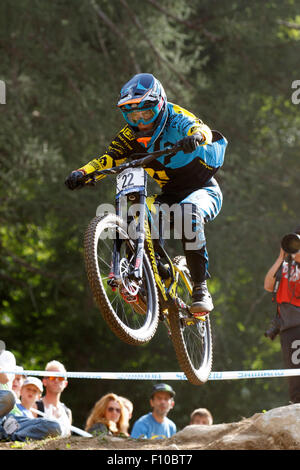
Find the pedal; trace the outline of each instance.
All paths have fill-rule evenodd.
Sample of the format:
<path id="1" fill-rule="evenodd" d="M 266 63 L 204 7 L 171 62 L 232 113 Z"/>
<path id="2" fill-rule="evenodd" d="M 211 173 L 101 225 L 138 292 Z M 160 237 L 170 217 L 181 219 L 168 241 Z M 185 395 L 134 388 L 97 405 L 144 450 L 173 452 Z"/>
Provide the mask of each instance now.
<path id="1" fill-rule="evenodd" d="M 125 301 L 125 302 L 130 303 L 134 303 L 138 301 L 138 296 L 136 295 L 132 295 L 123 287 L 119 289 L 120 294 Z"/>
<path id="2" fill-rule="evenodd" d="M 208 315 L 211 312 L 195 312 L 191 313 L 193 317 L 193 318 L 198 319 L 202 321 L 206 321 L 206 319 Z"/>

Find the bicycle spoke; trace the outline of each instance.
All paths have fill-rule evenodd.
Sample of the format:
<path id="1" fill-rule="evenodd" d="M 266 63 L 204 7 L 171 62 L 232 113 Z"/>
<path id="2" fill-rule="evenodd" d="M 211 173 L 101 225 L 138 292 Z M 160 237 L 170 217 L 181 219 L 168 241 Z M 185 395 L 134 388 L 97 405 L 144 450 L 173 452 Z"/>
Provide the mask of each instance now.
<path id="1" fill-rule="evenodd" d="M 130 262 L 134 260 L 134 254 L 132 245 L 127 240 L 123 240 L 120 246 L 120 260 L 127 260 L 126 263 L 124 261 L 121 273 L 122 280 L 122 284 L 120 287 L 116 287 L 117 292 L 113 292 L 110 286 L 107 282 L 110 278 L 111 266 L 111 262 L 114 245 L 113 237 L 105 239 L 102 238 L 98 240 L 98 247 L 97 258 L 102 274 L 102 281 L 105 282 L 105 289 L 111 304 L 117 316 L 122 323 L 128 327 L 135 330 L 141 329 L 147 320 L 147 313 L 148 309 L 147 304 L 148 301 L 145 297 L 145 304 L 140 306 L 136 303 L 136 310 L 134 304 L 130 301 L 126 301 L 126 295 L 130 296 L 131 285 L 134 292 L 138 285 L 134 285 L 131 281 L 126 279 L 126 271 L 130 266 Z M 123 289 L 124 296 L 121 294 L 120 289 Z M 111 227 L 112 231 L 116 229 L 115 227 Z"/>
<path id="2" fill-rule="evenodd" d="M 102 257 L 101 259 L 99 255 L 98 258 L 99 262 L 100 261 L 105 265 L 110 268 L 110 266 Z"/>

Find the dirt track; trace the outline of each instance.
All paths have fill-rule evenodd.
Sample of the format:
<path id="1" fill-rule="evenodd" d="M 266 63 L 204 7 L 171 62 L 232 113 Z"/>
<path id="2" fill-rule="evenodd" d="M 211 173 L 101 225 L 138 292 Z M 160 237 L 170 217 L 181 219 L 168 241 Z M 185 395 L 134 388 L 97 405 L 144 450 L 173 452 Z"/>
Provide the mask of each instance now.
<path id="1" fill-rule="evenodd" d="M 101 450 L 105 451 L 128 450 L 138 451 L 157 450 L 171 451 L 196 450 L 300 450 L 300 404 L 296 404 L 271 410 L 264 414 L 260 413 L 236 423 L 227 423 L 208 426 L 199 425 L 189 426 L 180 431 L 171 438 L 159 440 L 141 440 L 106 436 L 89 438 L 81 437 L 59 438 L 25 443 L 15 442 L 0 442 L 0 450 Z"/>

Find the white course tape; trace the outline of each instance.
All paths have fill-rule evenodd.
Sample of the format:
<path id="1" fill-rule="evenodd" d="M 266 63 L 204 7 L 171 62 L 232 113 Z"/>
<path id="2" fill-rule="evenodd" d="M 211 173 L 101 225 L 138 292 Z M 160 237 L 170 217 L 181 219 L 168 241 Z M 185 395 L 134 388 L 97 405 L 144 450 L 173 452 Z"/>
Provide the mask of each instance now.
<path id="1" fill-rule="evenodd" d="M 77 427 L 71 425 L 70 428 L 71 431 L 84 437 L 93 437 L 92 434 L 88 433 L 85 431 Z M 30 411 L 46 418 L 49 419 L 45 413 L 38 410 L 34 408 L 30 408 Z M 54 418 L 51 418 L 51 420 L 59 422 L 59 421 Z"/>
<path id="2" fill-rule="evenodd" d="M 100 372 L 68 372 L 64 374 L 52 371 L 50 372 L 42 371 L 26 370 L 21 372 L 22 375 L 31 376 L 40 376 L 44 377 L 49 376 L 72 378 L 91 379 L 127 380 L 188 380 L 183 372 Z M 207 380 L 230 380 L 249 379 L 264 378 L 281 377 L 300 376 L 300 369 L 279 369 L 277 370 L 259 370 L 237 371 L 230 371 L 212 372 Z M 9 371 L 0 371 L 3 373 L 9 374 L 10 373 L 20 375 L 20 370 L 11 370 Z"/>

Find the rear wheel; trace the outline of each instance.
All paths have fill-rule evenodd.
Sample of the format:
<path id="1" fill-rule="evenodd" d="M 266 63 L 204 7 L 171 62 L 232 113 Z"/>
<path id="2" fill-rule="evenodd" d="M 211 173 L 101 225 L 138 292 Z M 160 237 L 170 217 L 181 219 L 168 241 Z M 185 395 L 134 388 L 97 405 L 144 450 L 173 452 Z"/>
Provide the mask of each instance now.
<path id="1" fill-rule="evenodd" d="M 144 344 L 152 338 L 157 328 L 159 316 L 157 291 L 151 266 L 145 253 L 143 260 L 143 274 L 140 283 L 130 277 L 130 274 L 135 252 L 135 241 L 129 238 L 125 223 L 117 215 L 109 214 L 102 218 L 96 217 L 91 221 L 86 231 L 84 245 L 84 254 L 87 274 L 92 293 L 104 319 L 113 332 L 124 342 L 135 345 Z M 117 281 L 112 277 L 111 268 L 112 256 L 116 234 L 119 238 L 120 268 L 120 277 Z"/>
<path id="2" fill-rule="evenodd" d="M 201 319 L 194 319 L 188 308 L 192 300 L 192 283 L 185 257 L 179 256 L 173 260 L 177 278 L 177 292 L 178 308 L 169 314 L 169 321 L 171 333 L 171 337 L 178 361 L 189 382 L 196 385 L 202 385 L 207 381 L 212 367 L 212 359 L 213 353 L 212 346 L 211 329 L 209 316 L 207 315 Z"/>

